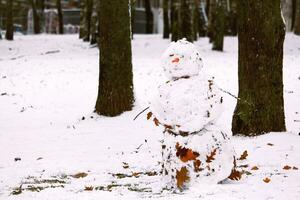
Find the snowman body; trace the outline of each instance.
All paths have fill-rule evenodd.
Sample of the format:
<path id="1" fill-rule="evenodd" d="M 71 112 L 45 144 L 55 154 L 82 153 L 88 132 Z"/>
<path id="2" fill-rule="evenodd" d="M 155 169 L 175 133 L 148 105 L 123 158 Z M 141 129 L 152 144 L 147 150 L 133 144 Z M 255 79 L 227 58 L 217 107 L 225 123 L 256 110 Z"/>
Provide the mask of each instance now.
<path id="1" fill-rule="evenodd" d="M 213 78 L 209 78 L 202 70 L 203 64 L 199 53 L 193 44 L 184 40 L 180 40 L 172 43 L 162 56 L 162 66 L 168 81 L 158 87 L 157 95 L 155 95 L 151 102 L 150 109 L 157 121 L 164 126 L 164 138 L 162 144 L 162 154 L 163 160 L 162 165 L 165 184 L 169 187 L 175 189 L 182 189 L 199 184 L 215 184 L 227 178 L 230 174 L 234 166 L 234 151 L 229 138 L 226 133 L 221 130 L 214 124 L 222 112 L 223 99 L 219 92 L 218 88 L 215 84 Z"/>

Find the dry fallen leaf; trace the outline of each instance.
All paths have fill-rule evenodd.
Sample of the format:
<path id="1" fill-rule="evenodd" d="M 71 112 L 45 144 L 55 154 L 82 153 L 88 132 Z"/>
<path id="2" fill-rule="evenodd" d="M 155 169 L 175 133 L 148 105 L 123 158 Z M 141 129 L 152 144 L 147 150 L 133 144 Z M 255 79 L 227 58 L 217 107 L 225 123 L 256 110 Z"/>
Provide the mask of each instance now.
<path id="1" fill-rule="evenodd" d="M 83 178 L 87 176 L 88 174 L 84 172 L 80 172 L 74 175 L 71 175 L 71 177 L 76 178 Z"/>
<path id="2" fill-rule="evenodd" d="M 237 181 L 241 179 L 242 175 L 242 173 L 241 172 L 236 170 L 237 169 L 232 169 L 230 176 L 228 178 L 232 180 L 236 180 Z"/>
<path id="3" fill-rule="evenodd" d="M 92 191 L 94 189 L 93 186 L 85 186 L 85 189 L 83 190 L 88 191 Z"/>
<path id="4" fill-rule="evenodd" d="M 195 152 L 194 152 L 190 149 L 180 146 L 178 142 L 176 145 L 176 151 L 177 149 L 176 156 L 179 157 L 182 162 L 187 162 L 191 160 L 196 160 L 196 159 L 199 155 L 199 153 Z"/>
<path id="5" fill-rule="evenodd" d="M 299 169 L 295 166 L 293 166 L 293 170 L 297 170 Z"/>
<path id="6" fill-rule="evenodd" d="M 133 175 L 132 176 L 136 177 L 137 178 L 140 176 L 141 172 L 135 172 L 131 174 Z"/>
<path id="7" fill-rule="evenodd" d="M 290 170 L 292 168 L 290 166 L 286 165 L 282 168 L 285 170 Z"/>
<path id="8" fill-rule="evenodd" d="M 268 183 L 272 180 L 271 179 L 267 177 L 264 179 L 262 180 L 266 183 Z"/>
<path id="9" fill-rule="evenodd" d="M 124 162 L 123 163 L 123 168 L 125 169 L 129 168 L 129 167 L 128 163 Z"/>
<path id="10" fill-rule="evenodd" d="M 188 169 L 187 171 L 186 167 L 182 167 L 179 172 L 177 169 L 176 174 L 177 186 L 178 188 L 183 189 L 184 183 L 188 182 L 190 178 L 188 175 Z"/>
<path id="11" fill-rule="evenodd" d="M 275 145 L 271 143 L 267 143 L 267 145 L 272 146 L 273 146 Z"/>
<path id="12" fill-rule="evenodd" d="M 250 169 L 253 170 L 257 170 L 260 169 L 256 166 L 254 166 Z"/>
<path id="13" fill-rule="evenodd" d="M 147 120 L 149 120 L 152 116 L 152 112 L 148 112 L 147 116 Z"/>
<path id="14" fill-rule="evenodd" d="M 158 119 L 156 118 L 153 119 L 153 120 L 156 126 L 159 126 L 160 123 Z"/>
<path id="15" fill-rule="evenodd" d="M 238 160 L 245 160 L 247 158 L 248 154 L 247 150 L 245 150 Z"/>
<path id="16" fill-rule="evenodd" d="M 206 162 L 209 163 L 213 161 L 214 160 L 216 159 L 214 158 L 216 154 L 217 149 L 213 149 L 211 153 L 209 154 L 211 155 L 207 155 L 206 158 Z"/>

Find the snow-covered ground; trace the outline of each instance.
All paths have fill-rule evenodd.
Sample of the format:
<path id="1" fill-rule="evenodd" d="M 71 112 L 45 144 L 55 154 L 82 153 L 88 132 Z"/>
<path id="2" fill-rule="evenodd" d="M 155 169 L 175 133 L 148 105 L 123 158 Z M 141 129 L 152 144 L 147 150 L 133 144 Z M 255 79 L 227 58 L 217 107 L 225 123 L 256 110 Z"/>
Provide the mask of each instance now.
<path id="1" fill-rule="evenodd" d="M 133 67 L 136 102 L 133 111 L 111 118 L 95 115 L 93 111 L 97 95 L 98 79 L 98 50 L 79 40 L 77 35 L 60 35 L 16 36 L 14 42 L 0 40 L 0 199 L 136 199 L 144 198 L 165 199 L 300 199 L 300 118 L 300 67 L 300 37 L 287 33 L 284 50 L 284 89 L 287 133 L 271 133 L 254 138 L 234 137 L 233 142 L 238 156 L 247 150 L 248 158 L 238 161 L 239 169 L 245 172 L 241 181 L 226 181 L 222 184 L 202 187 L 192 191 L 188 190 L 178 194 L 167 192 L 160 193 L 156 191 L 160 183 L 159 169 L 162 130 L 146 119 L 145 112 L 135 122 L 133 118 L 147 105 L 148 99 L 157 86 L 164 78 L 159 63 L 159 58 L 170 42 L 162 39 L 160 35 L 136 35 L 133 41 Z M 203 57 L 205 70 L 209 74 L 213 76 L 220 87 L 237 95 L 237 37 L 226 37 L 225 42 L 225 52 L 213 52 L 207 38 L 201 39 L 195 43 Z M 230 133 L 231 119 L 236 102 L 234 98 L 224 94 L 225 111 L 219 121 L 221 127 Z"/>

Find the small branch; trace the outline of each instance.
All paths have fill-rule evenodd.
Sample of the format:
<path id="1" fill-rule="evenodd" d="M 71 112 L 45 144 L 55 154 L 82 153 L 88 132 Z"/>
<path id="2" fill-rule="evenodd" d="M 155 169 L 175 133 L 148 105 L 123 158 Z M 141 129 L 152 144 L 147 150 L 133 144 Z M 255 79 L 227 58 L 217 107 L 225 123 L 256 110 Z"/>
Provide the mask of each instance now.
<path id="1" fill-rule="evenodd" d="M 136 120 L 139 116 L 140 115 L 148 109 L 149 109 L 149 106 L 143 110 L 139 113 L 138 112 L 138 116 L 137 114 L 133 120 Z"/>

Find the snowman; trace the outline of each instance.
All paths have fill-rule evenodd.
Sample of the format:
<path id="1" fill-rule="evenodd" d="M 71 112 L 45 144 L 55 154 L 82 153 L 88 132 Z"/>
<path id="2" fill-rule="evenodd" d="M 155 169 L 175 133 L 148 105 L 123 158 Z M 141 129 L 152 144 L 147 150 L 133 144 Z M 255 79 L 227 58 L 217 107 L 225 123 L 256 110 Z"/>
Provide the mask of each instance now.
<path id="1" fill-rule="evenodd" d="M 223 97 L 220 95 L 218 87 L 214 84 L 214 78 L 210 78 L 202 71 L 203 65 L 201 57 L 195 46 L 184 39 L 174 42 L 172 42 L 162 56 L 162 65 L 167 81 L 159 86 L 157 92 L 150 103 L 150 111 L 147 118 L 152 118 L 156 125 L 161 125 L 164 129 L 164 135 L 162 145 L 162 166 L 163 180 L 169 189 L 181 190 L 205 184 L 217 184 L 230 176 L 235 170 L 235 164 L 234 151 L 227 134 L 214 124 L 222 112 Z"/>

